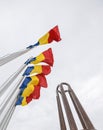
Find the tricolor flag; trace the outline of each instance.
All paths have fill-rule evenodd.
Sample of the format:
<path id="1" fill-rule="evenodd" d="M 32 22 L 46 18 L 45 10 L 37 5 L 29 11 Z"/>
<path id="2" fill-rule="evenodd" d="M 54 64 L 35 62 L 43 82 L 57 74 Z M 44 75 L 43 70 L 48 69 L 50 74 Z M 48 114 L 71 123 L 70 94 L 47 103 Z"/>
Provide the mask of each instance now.
<path id="1" fill-rule="evenodd" d="M 54 60 L 52 50 L 50 47 L 49 49 L 48 49 L 40 54 L 36 57 L 32 58 L 29 62 L 30 64 L 34 64 L 34 65 L 39 63 L 42 62 L 46 63 L 51 66 L 53 66 Z"/>
<path id="2" fill-rule="evenodd" d="M 61 39 L 59 30 L 58 26 L 56 26 L 53 28 L 40 38 L 39 39 L 37 42 L 37 43 L 34 44 L 27 47 L 26 48 L 26 49 L 16 52 L 10 54 L 2 57 L 0 59 L 0 66 L 4 65 L 5 64 L 18 57 L 26 53 L 36 46 L 48 44 L 52 43 L 54 41 L 59 42 Z M 40 57 L 42 57 L 41 55 Z"/>
<path id="3" fill-rule="evenodd" d="M 37 85 L 39 84 L 44 87 L 47 87 L 47 84 L 45 76 L 43 74 L 39 74 L 37 75 L 26 77 L 20 87 L 20 89 L 24 89 L 30 85 L 32 84 L 36 86 Z"/>
<path id="4" fill-rule="evenodd" d="M 31 99 L 39 99 L 40 95 L 40 91 L 41 87 L 39 84 L 37 87 L 36 85 L 34 90 L 28 98 L 31 97 L 33 98 Z"/>
<path id="5" fill-rule="evenodd" d="M 27 67 L 27 68 L 24 73 L 23 76 L 26 76 L 31 75 L 37 73 L 37 74 L 41 74 L 48 75 L 51 71 L 51 67 L 48 65 L 34 65 L 36 66 L 31 66 Z"/>
<path id="6" fill-rule="evenodd" d="M 32 76 L 32 79 L 29 81 L 28 78 L 30 79 L 31 77 L 26 77 L 24 81 L 20 87 L 20 90 L 16 104 L 16 105 L 20 105 L 20 101 L 22 106 L 23 104 L 23 106 L 29 103 L 27 102 L 26 101 L 27 98 L 28 100 L 31 99 L 31 95 L 33 99 L 38 99 L 40 95 L 40 86 L 47 88 L 46 87 L 48 86 L 47 83 L 45 76 L 41 74 L 35 76 Z"/>
<path id="7" fill-rule="evenodd" d="M 16 105 L 23 105 L 21 106 L 27 105 L 30 101 L 31 103 L 32 99 L 38 99 L 40 96 L 40 89 L 41 87 L 45 87 L 46 89 L 47 85 L 48 87 L 45 75 L 48 75 L 51 71 L 51 66 L 53 66 L 54 60 L 52 50 L 50 47 L 49 49 L 43 52 L 37 56 L 26 61 L 25 63 L 26 65 L 31 64 L 35 65 L 33 66 L 28 66 L 24 73 L 23 72 L 23 76 L 27 76 L 29 77 L 25 77 L 24 81 L 23 82 L 19 88 L 20 88 L 20 92 L 19 92 L 17 100 Z M 46 63 L 47 64 L 49 65 L 43 65 L 41 64 L 42 62 Z M 39 64 L 41 65 L 36 65 L 38 64 L 41 63 Z"/>
<path id="8" fill-rule="evenodd" d="M 32 45 L 31 45 L 28 47 L 26 48 L 34 48 L 32 47 L 37 46 L 41 45 L 48 44 L 52 43 L 54 41 L 59 42 L 61 39 L 59 30 L 58 26 L 56 26 L 53 28 L 40 38 L 36 44 Z"/>
<path id="9" fill-rule="evenodd" d="M 17 101 L 16 104 L 16 105 L 20 105 L 24 106 L 28 104 L 28 103 L 32 101 L 32 99 L 39 99 L 40 95 L 40 91 L 41 87 L 40 85 L 36 86 L 35 87 L 35 88 L 33 92 L 27 97 L 25 97 L 19 96 Z"/>

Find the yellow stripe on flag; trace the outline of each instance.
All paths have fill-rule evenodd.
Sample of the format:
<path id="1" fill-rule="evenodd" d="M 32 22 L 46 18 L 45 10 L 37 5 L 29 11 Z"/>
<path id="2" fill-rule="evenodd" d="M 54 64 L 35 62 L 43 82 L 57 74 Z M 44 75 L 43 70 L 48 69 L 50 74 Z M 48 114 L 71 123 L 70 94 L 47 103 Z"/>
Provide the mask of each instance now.
<path id="1" fill-rule="evenodd" d="M 26 98 L 25 96 L 22 101 L 22 104 L 20 105 L 24 106 L 27 105 Z"/>
<path id="2" fill-rule="evenodd" d="M 39 39 L 39 43 L 40 45 L 47 44 L 48 43 L 48 39 L 50 34 L 48 33 L 47 32 L 44 36 Z"/>
<path id="3" fill-rule="evenodd" d="M 31 85 L 30 85 L 26 88 L 24 90 L 22 94 L 22 97 L 27 97 L 34 91 L 34 87 L 32 83 Z"/>
<path id="4" fill-rule="evenodd" d="M 34 66 L 34 68 L 31 72 L 30 74 L 37 73 L 39 74 L 42 73 L 42 66 L 40 65 L 36 65 L 38 66 Z"/>
<path id="5" fill-rule="evenodd" d="M 45 60 L 45 56 L 42 54 L 41 54 L 35 58 L 37 59 L 33 61 L 32 60 L 31 64 L 36 64 L 44 60 Z"/>

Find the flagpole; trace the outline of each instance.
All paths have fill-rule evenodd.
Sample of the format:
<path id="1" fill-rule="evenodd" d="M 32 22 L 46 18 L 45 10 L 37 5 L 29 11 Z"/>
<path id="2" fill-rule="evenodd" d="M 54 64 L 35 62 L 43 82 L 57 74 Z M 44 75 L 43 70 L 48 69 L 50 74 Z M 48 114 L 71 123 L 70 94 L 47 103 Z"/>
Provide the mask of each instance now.
<path id="1" fill-rule="evenodd" d="M 5 110 L 3 112 L 0 116 L 1 117 L 0 120 L 0 128 L 1 128 L 5 121 L 8 116 L 9 112 L 11 109 L 12 105 L 13 105 L 15 100 L 17 99 L 14 98 L 14 94 L 12 98 L 6 106 Z M 16 94 L 16 93 L 15 92 L 15 94 Z"/>
<path id="2" fill-rule="evenodd" d="M 25 50 L 20 50 L 22 51 L 15 52 L 7 56 L 1 57 L 0 60 L 0 66 L 1 66 L 18 57 L 27 52 L 31 50 L 35 47 L 40 46 L 38 45 L 43 45 L 51 43 L 54 41 L 59 42 L 61 39 L 59 29 L 57 25 L 56 26 L 49 30 L 49 32 L 48 32 L 41 37 L 39 38 L 38 42 L 34 44 L 27 47 L 26 48 Z"/>
<path id="3" fill-rule="evenodd" d="M 2 120 L 0 124 L 0 129 L 3 130 L 4 130 L 5 126 L 5 124 L 6 126 L 8 121 L 8 124 L 10 120 L 9 120 L 11 116 L 12 116 L 15 109 L 15 103 L 17 99 L 15 98 L 7 111 L 4 118 Z"/>
<path id="4" fill-rule="evenodd" d="M 15 110 L 15 105 L 10 112 L 9 117 L 7 119 L 3 128 L 3 130 L 6 130 L 11 118 Z"/>
<path id="5" fill-rule="evenodd" d="M 2 57 L 0 59 L 0 66 L 1 66 L 7 63 L 12 60 L 13 60 L 18 57 L 26 53 L 32 49 L 26 49 L 24 50 L 23 50 L 16 52 L 13 53 Z"/>
<path id="6" fill-rule="evenodd" d="M 2 118 L 0 122 L 0 127 L 2 130 L 6 130 L 8 124 L 13 114 L 15 109 L 15 105 L 17 98 L 17 96 L 19 92 L 19 87 L 22 82 L 24 78 L 23 75 L 19 80 L 17 84 L 16 83 L 15 88 L 9 96 L 9 98 L 7 99 L 2 107 L 0 113 L 1 111 L 1 115 L 0 115 Z M 7 101 L 10 102 L 12 100 L 11 104 L 9 105 L 7 102 Z M 14 91 L 14 95 L 13 93 Z"/>
<path id="7" fill-rule="evenodd" d="M 31 46 L 26 47 L 26 49 L 16 52 L 9 54 L 6 55 L 2 57 L 0 57 L 0 66 L 1 66 L 11 61 L 24 54 L 28 52 L 34 48 L 37 47 L 38 43 L 39 42 L 35 43 L 34 45 L 29 45 Z"/>
<path id="8" fill-rule="evenodd" d="M 12 88 L 14 88 L 11 92 L 4 100 L 0 105 L 0 116 L 1 114 L 5 108 L 7 104 L 10 100 L 11 99 L 13 94 L 14 94 L 18 87 L 18 85 L 19 87 L 22 82 L 24 78 L 23 75 L 19 80 L 17 85 L 14 85 L 16 86 Z"/>
<path id="9" fill-rule="evenodd" d="M 7 97 L 9 101 L 7 104 L 5 103 L 7 100 L 6 98 L 4 102 L 4 103 L 1 107 L 0 113 L 1 112 L 0 114 L 1 118 L 0 119 L 0 123 L 2 121 L 3 117 L 5 117 L 7 110 L 8 109 L 10 108 L 10 105 L 12 103 L 13 98 L 17 97 L 16 91 L 18 90 L 19 92 L 19 87 L 21 83 L 23 80 L 23 75 L 16 84 L 15 86 L 15 90 L 13 95 L 12 93 Z M 13 92 L 13 91 L 12 90 L 12 92 Z M 10 104 L 9 104 L 9 103 L 10 103 Z"/>
<path id="10" fill-rule="evenodd" d="M 11 85 L 15 78 L 17 78 L 17 77 L 21 72 L 27 65 L 25 61 L 25 63 L 12 75 L 1 85 L 0 90 L 0 97 L 4 94 L 4 90 L 5 92 L 10 85 Z M 31 57 L 26 61 L 28 61 L 33 57 Z"/>
<path id="11" fill-rule="evenodd" d="M 14 80 L 14 79 L 18 78 L 17 77 L 26 66 L 26 64 L 23 64 L 14 74 L 7 79 L 7 81 L 4 81 L 6 82 L 2 84 L 0 88 L 0 96 L 2 96 L 7 89 L 12 83 Z"/>
<path id="12" fill-rule="evenodd" d="M 24 78 L 23 74 L 22 76 L 14 87 L 14 88 L 9 95 L 8 97 L 7 95 L 7 97 L 2 104 L 0 110 L 0 117 L 1 115 L 0 122 L 0 129 L 2 130 L 6 130 L 6 129 L 11 118 L 13 114 L 15 109 L 15 105 L 17 98 L 17 96 L 20 90 L 19 91 L 19 87 L 22 82 Z M 20 68 L 17 72 L 14 73 L 10 79 L 9 81 L 8 79 L 8 81 L 3 89 L 1 89 L 2 91 L 2 95 L 4 92 L 4 88 L 6 88 L 6 85 L 9 85 L 10 87 L 10 85 L 13 81 L 20 73 L 26 66 L 27 64 L 28 66 L 29 62 L 32 58 L 31 56 Z"/>

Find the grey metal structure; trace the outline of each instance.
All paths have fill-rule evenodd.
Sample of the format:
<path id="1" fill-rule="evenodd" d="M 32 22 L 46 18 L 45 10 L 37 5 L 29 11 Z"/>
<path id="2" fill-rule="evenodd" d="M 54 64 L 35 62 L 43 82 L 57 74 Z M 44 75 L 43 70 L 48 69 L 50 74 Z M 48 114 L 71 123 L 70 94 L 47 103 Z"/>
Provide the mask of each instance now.
<path id="1" fill-rule="evenodd" d="M 22 75 L 17 82 L 13 87 L 12 89 L 10 86 L 19 75 L 26 67 L 27 65 L 27 61 L 28 63 L 30 59 L 31 60 L 32 57 L 30 57 L 19 69 L 6 80 L 3 84 L 3 85 L 0 86 L 0 102 L 1 100 L 0 105 L 0 130 L 6 130 L 12 116 L 16 107 L 15 104 L 17 100 L 17 97 L 20 91 L 19 88 L 25 77 L 25 76 Z M 5 96 L 5 94 L 7 91 L 7 96 Z M 3 95 L 5 98 L 2 99 Z"/>
<path id="2" fill-rule="evenodd" d="M 62 130 L 66 130 L 68 129 L 66 124 L 67 124 L 68 121 L 69 127 L 69 129 L 72 130 L 79 130 L 78 126 L 77 125 L 76 120 L 74 119 L 72 110 L 70 106 L 70 103 L 67 101 L 69 101 L 67 97 L 66 93 L 69 94 L 70 97 L 75 109 L 78 116 L 81 124 L 82 126 L 82 130 L 96 130 L 93 125 L 84 109 L 81 104 L 79 100 L 75 94 L 73 90 L 69 84 L 67 83 L 62 83 L 58 85 L 56 91 L 57 96 L 56 94 L 56 96 L 58 109 L 59 117 L 60 125 L 60 129 Z M 67 122 L 66 121 L 65 116 L 64 118 L 64 114 L 65 114 L 67 118 Z M 66 91 L 65 88 L 65 87 L 67 87 Z M 63 109 L 64 107 L 64 111 Z"/>

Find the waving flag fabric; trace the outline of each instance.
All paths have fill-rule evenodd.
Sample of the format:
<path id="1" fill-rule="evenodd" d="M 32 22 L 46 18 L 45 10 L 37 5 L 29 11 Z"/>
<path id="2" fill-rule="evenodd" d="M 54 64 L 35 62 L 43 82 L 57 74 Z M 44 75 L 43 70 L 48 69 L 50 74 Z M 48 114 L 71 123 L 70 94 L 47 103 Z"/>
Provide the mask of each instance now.
<path id="1" fill-rule="evenodd" d="M 51 66 L 53 66 L 54 60 L 52 50 L 50 47 L 49 49 L 43 52 L 39 55 L 36 57 L 32 58 L 30 62 L 28 63 L 33 64 L 37 64 L 41 62 L 44 62 L 50 65 Z"/>
<path id="2" fill-rule="evenodd" d="M 24 81 L 20 87 L 20 92 L 18 96 L 18 98 L 16 104 L 17 105 L 22 105 L 22 106 L 26 105 L 33 99 L 38 99 L 40 95 L 40 87 L 41 89 L 40 85 L 41 86 L 46 88 L 47 86 L 47 82 L 45 76 L 42 74 L 38 74 L 40 75 L 36 75 L 36 77 L 40 80 L 37 81 L 38 83 L 39 84 L 35 83 L 35 75 L 34 77 L 33 75 L 31 81 L 30 79 L 31 77 L 26 77 Z"/>
<path id="3" fill-rule="evenodd" d="M 32 99 L 39 99 L 40 95 L 40 91 L 41 87 L 40 85 L 36 86 L 35 87 L 35 88 L 33 92 L 27 97 L 25 97 L 19 96 L 18 101 L 17 99 L 16 105 L 20 105 L 24 106 L 28 104 L 28 103 L 32 101 Z"/>
<path id="4" fill-rule="evenodd" d="M 23 76 L 27 76 L 29 75 L 29 77 L 26 77 L 20 87 L 20 91 L 18 95 L 18 99 L 17 100 L 16 105 L 23 105 L 21 106 L 27 105 L 30 101 L 31 103 L 32 99 L 38 99 L 40 96 L 40 90 L 41 86 L 46 88 L 48 86 L 47 83 L 46 79 L 44 75 L 46 75 L 50 73 L 51 71 L 51 67 L 49 66 L 53 66 L 54 60 L 52 52 L 52 50 L 50 47 L 49 49 L 43 52 L 39 55 L 38 56 L 27 61 L 26 64 L 34 64 L 34 66 L 31 66 L 27 67 L 27 68 L 24 73 Z M 42 62 L 44 62 L 48 64 L 49 65 L 35 65 Z M 37 75 L 30 76 L 31 75 L 35 73 L 37 73 Z"/>
<path id="5" fill-rule="evenodd" d="M 41 73 L 45 75 L 48 75 L 51 71 L 51 69 L 49 65 L 35 65 L 37 66 L 33 66 L 27 67 L 27 68 L 24 73 L 23 76 L 28 75 L 35 74 L 33 73 L 41 74 Z"/>
<path id="6" fill-rule="evenodd" d="M 47 33 L 39 39 L 39 45 L 43 45 L 49 43 L 53 42 L 51 41 L 56 41 L 57 42 L 61 40 L 58 26 L 56 26 L 53 28 Z"/>
<path id="7" fill-rule="evenodd" d="M 43 52 L 39 55 L 36 57 L 32 58 L 25 63 L 26 65 L 30 64 L 34 64 L 34 66 L 31 66 L 27 67 L 27 68 L 24 73 L 23 76 L 29 76 L 27 77 L 26 77 L 20 87 L 20 92 L 19 92 L 17 100 L 16 105 L 20 105 L 24 106 L 28 104 L 28 103 L 32 101 L 32 99 L 39 99 L 40 95 L 40 91 L 41 87 L 43 87 L 47 88 L 47 83 L 45 75 L 48 75 L 51 71 L 51 66 L 53 66 L 54 60 L 52 50 L 50 47 L 49 49 Z M 38 65 L 36 64 L 41 63 L 43 62 L 49 64 L 47 65 Z M 36 75 L 31 75 L 34 74 Z"/>
<path id="8" fill-rule="evenodd" d="M 22 97 L 20 96 L 17 101 L 16 104 L 16 105 L 20 105 L 24 106 L 28 104 L 28 103 L 32 101 L 32 97 L 27 98 L 29 97 Z"/>
<path id="9" fill-rule="evenodd" d="M 61 39 L 59 30 L 58 26 L 56 26 L 53 28 L 39 39 L 37 43 L 33 45 L 28 46 L 27 49 L 29 48 L 30 49 L 34 47 L 35 46 L 44 45 L 45 44 L 49 44 L 54 41 L 59 42 Z"/>
<path id="10" fill-rule="evenodd" d="M 22 96 L 18 97 L 18 101 L 17 99 L 16 105 L 20 105 L 24 106 L 27 105 L 31 100 L 32 102 L 32 96 L 31 98 L 21 97 Z"/>
<path id="11" fill-rule="evenodd" d="M 30 84 L 30 85 L 26 87 L 22 93 L 23 94 L 20 96 L 25 97 L 31 96 L 30 95 L 34 90 L 35 89 L 33 84 Z"/>
<path id="12" fill-rule="evenodd" d="M 40 91 L 41 87 L 39 84 L 37 87 L 36 85 L 34 90 L 28 98 L 31 97 L 33 98 L 31 99 L 39 99 L 40 95 Z"/>
<path id="13" fill-rule="evenodd" d="M 39 75 L 37 75 L 37 76 L 39 80 L 38 84 L 36 85 L 34 82 L 36 81 L 30 81 L 32 82 L 28 84 L 26 88 L 24 88 L 20 91 L 23 91 L 21 93 L 22 97 L 27 97 L 28 96 L 34 91 L 35 87 L 35 86 L 39 85 L 46 88 L 47 86 L 47 82 L 45 76 Z"/>
<path id="14" fill-rule="evenodd" d="M 36 86 L 37 85 L 39 84 L 44 87 L 47 87 L 47 82 L 45 76 L 42 74 L 38 74 L 38 75 L 27 77 L 26 77 L 20 87 L 20 89 L 23 89 L 27 87 L 32 84 Z"/>
<path id="15" fill-rule="evenodd" d="M 1 66 L 7 63 L 20 56 L 28 52 L 33 48 L 36 46 L 48 44 L 53 42 L 54 41 L 59 42 L 61 39 L 59 30 L 58 26 L 56 26 L 53 28 L 40 38 L 37 43 L 34 44 L 27 47 L 26 48 L 26 49 L 18 51 L 19 52 L 15 52 L 5 56 L 0 59 L 0 66 Z"/>
<path id="16" fill-rule="evenodd" d="M 28 96 L 30 97 L 26 97 L 26 102 L 27 104 L 31 102 L 33 98 L 31 97 L 33 96 Z"/>

